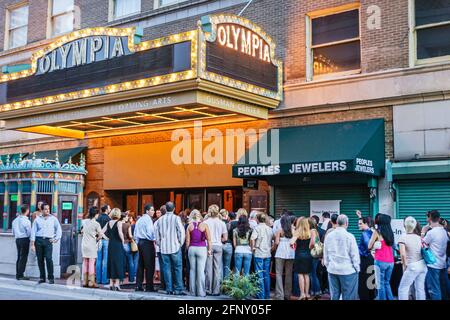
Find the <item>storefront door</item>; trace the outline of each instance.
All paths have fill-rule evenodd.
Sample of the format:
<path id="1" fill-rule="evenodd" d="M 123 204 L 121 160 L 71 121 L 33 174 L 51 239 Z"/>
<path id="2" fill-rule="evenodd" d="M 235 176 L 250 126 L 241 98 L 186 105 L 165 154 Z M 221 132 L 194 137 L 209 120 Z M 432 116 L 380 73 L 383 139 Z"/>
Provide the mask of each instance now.
<path id="1" fill-rule="evenodd" d="M 62 229 L 62 233 L 60 255 L 61 274 L 66 273 L 67 269 L 70 265 L 74 265 L 76 261 L 77 245 L 76 229 L 77 227 L 77 196 L 59 196 L 58 203 L 58 218 L 61 224 Z"/>
<path id="2" fill-rule="evenodd" d="M 8 218 L 9 216 L 8 225 L 8 229 L 11 229 L 12 227 L 12 221 L 16 218 L 17 214 L 17 210 L 18 196 L 17 194 L 11 194 L 10 196 L 10 200 Z"/>

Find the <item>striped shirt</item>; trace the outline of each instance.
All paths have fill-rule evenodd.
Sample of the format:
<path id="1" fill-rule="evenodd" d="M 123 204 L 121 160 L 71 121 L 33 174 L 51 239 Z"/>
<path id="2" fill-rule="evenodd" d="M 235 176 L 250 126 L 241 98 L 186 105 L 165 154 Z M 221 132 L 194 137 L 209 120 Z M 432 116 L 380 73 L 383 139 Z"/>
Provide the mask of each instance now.
<path id="1" fill-rule="evenodd" d="M 169 212 L 159 218 L 156 227 L 156 243 L 160 248 L 160 252 L 163 254 L 172 254 L 178 252 L 184 243 L 185 239 L 185 230 L 182 224 L 180 217 L 173 214 L 173 212 Z"/>

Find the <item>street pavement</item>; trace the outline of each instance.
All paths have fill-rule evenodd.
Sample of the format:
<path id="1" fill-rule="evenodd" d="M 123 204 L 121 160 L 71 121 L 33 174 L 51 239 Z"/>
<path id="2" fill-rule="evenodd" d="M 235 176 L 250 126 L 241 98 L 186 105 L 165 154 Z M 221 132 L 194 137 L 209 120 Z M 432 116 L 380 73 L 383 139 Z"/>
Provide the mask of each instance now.
<path id="1" fill-rule="evenodd" d="M 87 288 L 83 288 L 78 285 L 67 285 L 62 281 L 58 280 L 55 284 L 38 284 L 37 279 L 22 281 L 6 276 L 0 276 L 0 300 L 13 300 L 17 299 L 26 300 L 114 300 L 205 300 L 230 299 L 225 296 L 200 298 L 202 297 L 184 296 L 170 296 L 163 293 L 156 293 L 136 292 L 132 289 L 125 289 L 120 292 L 111 291 L 105 288 L 93 289 Z"/>

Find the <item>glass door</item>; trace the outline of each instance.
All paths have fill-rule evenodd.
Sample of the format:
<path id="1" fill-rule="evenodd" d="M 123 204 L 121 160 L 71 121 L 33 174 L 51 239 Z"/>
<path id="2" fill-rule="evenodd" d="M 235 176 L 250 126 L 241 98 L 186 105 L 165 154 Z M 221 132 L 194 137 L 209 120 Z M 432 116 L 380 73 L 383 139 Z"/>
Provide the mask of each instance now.
<path id="1" fill-rule="evenodd" d="M 188 197 L 187 195 L 188 201 L 188 206 L 190 210 L 196 209 L 202 211 L 204 210 L 203 205 L 203 196 L 204 196 L 203 192 L 199 191 L 201 192 L 192 193 L 188 193 Z"/>
<path id="2" fill-rule="evenodd" d="M 223 195 L 222 191 L 210 191 L 208 192 L 207 193 L 207 207 L 208 209 L 210 205 L 216 204 L 221 210 L 222 206 L 222 203 Z"/>

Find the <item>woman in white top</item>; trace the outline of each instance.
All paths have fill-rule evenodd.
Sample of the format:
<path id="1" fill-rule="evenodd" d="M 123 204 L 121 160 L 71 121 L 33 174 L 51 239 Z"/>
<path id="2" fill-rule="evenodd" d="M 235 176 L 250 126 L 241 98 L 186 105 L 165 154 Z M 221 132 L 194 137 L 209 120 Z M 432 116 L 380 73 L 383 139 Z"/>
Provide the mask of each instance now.
<path id="1" fill-rule="evenodd" d="M 404 223 L 406 232 L 399 241 L 401 259 L 404 272 L 398 289 L 399 295 L 399 300 L 409 300 L 409 293 L 411 285 L 414 283 L 416 300 L 426 300 L 425 289 L 425 279 L 427 272 L 427 267 L 421 254 L 422 242 L 420 235 L 420 227 L 418 227 L 418 222 L 412 217 L 410 216 L 405 219 Z"/>
<path id="2" fill-rule="evenodd" d="M 293 234 L 293 223 L 296 217 L 285 215 L 280 220 L 281 229 L 275 232 L 275 239 L 274 246 L 276 249 L 275 257 L 276 271 L 276 291 L 275 298 L 279 300 L 289 300 L 292 292 L 292 274 L 295 255 L 295 249 L 290 244 Z M 285 275 L 285 282 L 283 288 L 283 270 Z"/>
<path id="3" fill-rule="evenodd" d="M 98 207 L 90 207 L 89 212 L 88 219 L 84 220 L 81 230 L 82 234 L 82 251 L 83 263 L 82 267 L 84 276 L 83 281 L 83 286 L 86 287 L 96 288 L 98 287 L 95 282 L 95 270 L 97 254 L 97 241 L 102 235 L 101 228 L 100 224 L 96 220 L 98 213 Z"/>

